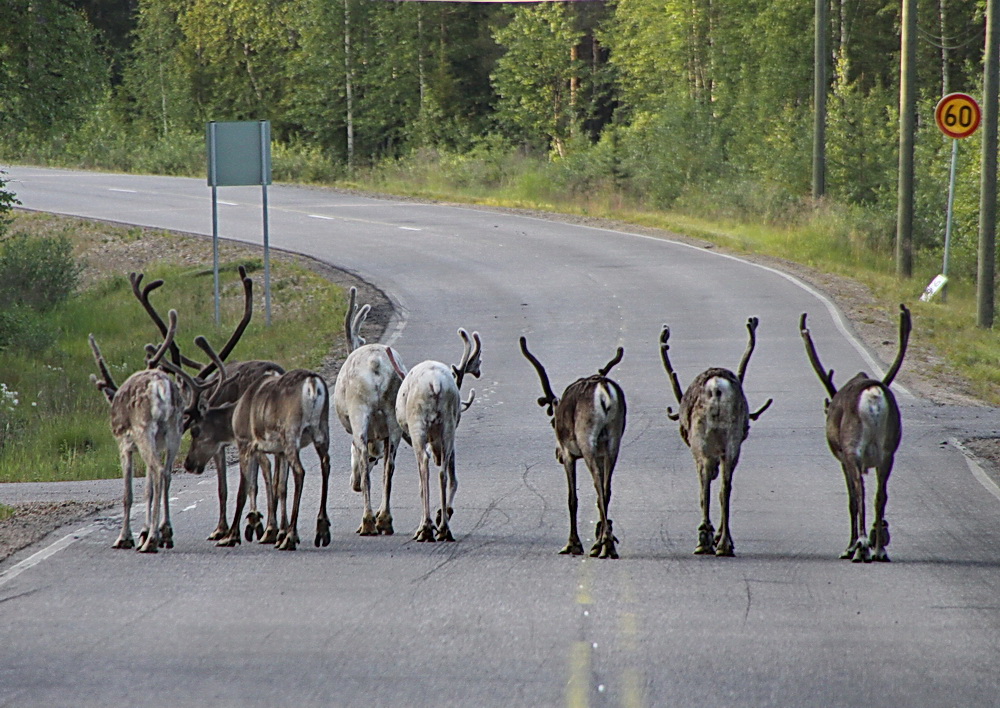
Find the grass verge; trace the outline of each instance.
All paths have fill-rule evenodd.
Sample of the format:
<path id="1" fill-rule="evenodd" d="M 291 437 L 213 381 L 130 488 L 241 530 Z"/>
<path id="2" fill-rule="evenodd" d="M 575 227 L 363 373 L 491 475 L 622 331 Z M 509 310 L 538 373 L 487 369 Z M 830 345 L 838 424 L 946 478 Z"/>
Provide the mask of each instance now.
<path id="1" fill-rule="evenodd" d="M 243 291 L 236 274 L 237 265 L 246 265 L 255 281 L 255 315 L 232 358 L 277 360 L 288 369 L 299 367 L 317 369 L 338 345 L 346 301 L 342 289 L 290 260 L 272 257 L 272 326 L 264 325 L 261 262 L 252 250 L 232 245 L 224 248 L 221 275 L 221 326 L 215 326 L 211 256 L 203 240 L 172 234 L 44 215 L 18 214 L 11 231 L 36 235 L 62 229 L 73 232 L 78 256 L 87 262 L 84 289 L 52 314 L 46 324 L 58 333 L 52 346 L 43 351 L 27 351 L 12 347 L 0 352 L 0 378 L 8 393 L 0 402 L 0 482 L 76 480 L 119 477 L 118 449 L 110 432 L 107 402 L 88 379 L 97 369 L 86 340 L 93 333 L 118 385 L 131 373 L 143 367 L 143 346 L 159 340 L 158 332 L 132 294 L 127 274 L 130 269 L 145 271 L 144 284 L 161 277 L 166 283 L 150 297 L 164 316 L 171 307 L 179 312 L 177 341 L 189 357 L 205 359 L 191 342 L 200 333 L 221 348 L 243 313 Z"/>

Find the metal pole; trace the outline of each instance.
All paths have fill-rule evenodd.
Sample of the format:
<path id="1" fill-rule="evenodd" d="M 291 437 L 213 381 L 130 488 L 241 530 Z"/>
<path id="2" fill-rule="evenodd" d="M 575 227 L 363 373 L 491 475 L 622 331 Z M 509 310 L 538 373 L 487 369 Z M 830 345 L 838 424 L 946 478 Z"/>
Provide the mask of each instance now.
<path id="1" fill-rule="evenodd" d="M 827 0 L 815 0 L 814 75 L 814 135 L 812 173 L 812 197 L 817 200 L 825 195 L 825 152 L 827 73 L 826 41 L 828 18 Z"/>
<path id="2" fill-rule="evenodd" d="M 213 120 L 209 125 L 209 178 L 211 186 L 212 202 L 212 235 L 213 257 L 214 305 L 214 313 L 216 326 L 220 324 L 220 289 L 219 278 L 218 215 L 217 192 L 217 163 L 216 140 L 216 125 Z"/>
<path id="3" fill-rule="evenodd" d="M 916 96 L 915 77 L 917 0 L 903 0 L 902 16 L 900 82 L 900 118 L 896 256 L 898 277 L 908 278 L 912 276 L 912 240 L 914 185 L 914 141 Z"/>
<path id="4" fill-rule="evenodd" d="M 977 300 L 977 323 L 980 328 L 993 328 L 995 297 L 994 288 L 997 184 L 997 165 L 998 89 L 1000 85 L 1000 73 L 997 54 L 1000 49 L 1000 26 L 995 0 L 987 0 L 986 31 L 982 117 L 983 134 L 981 176 Z"/>
<path id="5" fill-rule="evenodd" d="M 954 194 L 956 173 L 958 143 L 958 139 L 952 139 L 952 149 L 948 195 L 946 217 L 946 225 L 942 274 L 947 278 L 948 274 L 953 215 Z M 947 282 L 941 289 L 941 298 L 942 302 L 946 302 L 947 298 Z"/>
<path id="6" fill-rule="evenodd" d="M 265 292 L 265 321 L 267 326 L 271 326 L 271 299 L 270 276 L 269 237 L 269 227 L 267 185 L 270 176 L 269 161 L 269 125 L 267 121 L 260 121 L 260 145 L 263 224 L 264 270 Z"/>

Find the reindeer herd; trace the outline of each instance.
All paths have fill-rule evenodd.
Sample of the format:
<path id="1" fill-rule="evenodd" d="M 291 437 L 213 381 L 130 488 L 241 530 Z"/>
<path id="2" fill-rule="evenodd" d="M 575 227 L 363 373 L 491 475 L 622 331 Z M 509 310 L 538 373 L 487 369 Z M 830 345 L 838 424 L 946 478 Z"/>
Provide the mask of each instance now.
<path id="1" fill-rule="evenodd" d="M 218 478 L 219 522 L 208 538 L 223 547 L 241 544 L 240 518 L 250 502 L 243 537 L 290 551 L 299 546 L 298 521 L 305 471 L 299 451 L 312 444 L 320 461 L 322 489 L 314 542 L 317 547 L 331 544 L 331 526 L 327 510 L 330 471 L 329 438 L 330 392 L 322 374 L 304 369 L 287 370 L 271 361 L 226 362 L 252 318 L 252 281 L 240 267 L 245 313 L 227 343 L 218 351 L 201 335 L 193 341 L 209 359 L 204 363 L 184 355 L 176 342 L 177 312 L 171 309 L 165 322 L 149 300 L 163 280 L 142 285 L 143 274 L 130 274 L 132 292 L 160 331 L 161 344 L 146 346 L 146 366 L 117 387 L 92 334 L 89 340 L 101 377 L 90 377 L 111 404 L 111 430 L 118 443 L 124 484 L 122 528 L 113 548 L 136 548 L 130 525 L 134 453 L 138 453 L 146 468 L 146 520 L 139 534 L 138 551 L 150 553 L 174 546 L 168 501 L 171 476 L 183 433 L 190 433 L 190 447 L 183 464 L 187 472 L 200 473 L 213 460 Z M 411 445 L 417 461 L 423 516 L 412 538 L 420 542 L 455 541 L 449 526 L 456 492 L 455 437 L 462 413 L 474 403 L 475 391 L 463 402 L 460 391 L 466 375 L 481 376 L 480 335 L 457 330 L 465 348 L 458 366 L 425 360 L 407 370 L 397 350 L 383 344 L 366 344 L 360 333 L 371 306 L 358 306 L 356 289 L 351 288 L 344 329 L 349 352 L 339 371 L 333 390 L 333 410 L 351 439 L 351 487 L 364 498 L 359 535 L 394 534 L 390 502 L 395 460 L 401 439 Z M 829 448 L 841 465 L 848 490 L 851 533 L 843 558 L 857 562 L 888 561 L 887 485 L 901 437 L 901 414 L 890 387 L 903 361 L 911 329 L 910 311 L 900 304 L 899 349 L 889 372 L 880 380 L 860 372 L 838 390 L 819 359 L 803 314 L 799 326 L 809 360 L 826 391 L 826 432 Z M 756 343 L 757 317 L 747 320 L 749 340 L 736 372 L 718 366 L 704 370 L 683 390 L 668 356 L 670 329 L 665 324 L 660 337 L 660 356 L 680 410 L 666 409 L 692 453 L 700 482 L 701 520 L 695 554 L 735 555 L 729 524 L 733 475 L 751 425 L 771 406 L 772 398 L 752 413 L 742 385 Z M 583 459 L 593 479 L 599 517 L 590 556 L 619 558 L 609 510 L 613 475 L 627 420 L 624 390 L 608 374 L 623 359 L 623 348 L 596 374 L 574 380 L 557 398 L 542 364 L 520 337 L 520 350 L 538 374 L 543 392 L 537 403 L 545 408 L 556 436 L 556 457 L 566 470 L 570 534 L 562 554 L 580 555 L 584 551 L 577 529 L 576 461 Z M 235 444 L 241 473 L 232 522 L 227 517 L 226 448 Z M 866 534 L 865 474 L 876 469 L 874 521 Z M 370 475 L 378 460 L 383 462 L 382 500 L 377 515 L 372 510 Z M 711 487 L 721 470 L 719 529 L 711 523 Z M 440 500 L 435 518 L 431 518 L 431 464 L 439 470 Z M 257 505 L 258 471 L 262 473 L 267 507 L 266 526 Z M 289 471 L 295 483 L 290 512 L 287 508 Z"/>

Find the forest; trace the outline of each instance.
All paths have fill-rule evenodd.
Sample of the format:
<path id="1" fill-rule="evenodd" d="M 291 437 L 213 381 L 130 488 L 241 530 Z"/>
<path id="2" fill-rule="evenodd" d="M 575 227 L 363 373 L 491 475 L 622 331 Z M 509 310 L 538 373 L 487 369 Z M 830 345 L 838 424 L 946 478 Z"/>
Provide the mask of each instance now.
<path id="1" fill-rule="evenodd" d="M 844 239 L 890 260 L 895 233 L 901 3 L 897 0 L 828 0 L 827 192 L 820 205 L 811 200 L 814 3 L 807 0 L 602 0 L 540 3 L 394 2 L 386 0 L 0 0 L 0 160 L 198 175 L 204 172 L 204 127 L 207 120 L 271 120 L 277 179 L 331 182 L 361 173 L 448 174 L 453 184 L 525 181 L 526 188 L 570 195 L 606 195 L 625 204 L 782 224 L 819 209 L 845 222 Z M 926 255 L 941 251 L 951 144 L 934 125 L 933 106 L 948 91 L 981 93 L 985 0 L 919 0 L 918 31 L 915 246 Z M 951 268 L 958 278 L 975 276 L 980 140 L 975 136 L 961 142 Z"/>

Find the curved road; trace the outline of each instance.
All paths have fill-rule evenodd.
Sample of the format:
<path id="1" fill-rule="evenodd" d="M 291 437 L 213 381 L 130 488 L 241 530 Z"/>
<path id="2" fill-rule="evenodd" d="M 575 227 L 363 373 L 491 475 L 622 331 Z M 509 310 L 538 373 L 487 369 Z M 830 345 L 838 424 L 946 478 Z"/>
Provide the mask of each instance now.
<path id="1" fill-rule="evenodd" d="M 274 186 L 269 190 L 272 244 L 349 269 L 390 293 L 401 315 L 390 336 L 409 367 L 424 358 L 456 362 L 462 350 L 455 328 L 477 329 L 483 337 L 483 377 L 457 435 L 458 490 L 452 527 L 458 543 L 418 544 L 409 538 L 418 521 L 419 498 L 412 450 L 401 447 L 394 490 L 395 537 L 359 538 L 360 498 L 348 489 L 349 439 L 333 419 L 332 546 L 286 553 L 253 544 L 222 550 L 203 539 L 215 524 L 214 480 L 175 476 L 175 549 L 150 557 L 110 549 L 120 517 L 94 519 L 54 546 L 37 546 L 0 564 L 0 705 L 562 706 L 997 706 L 996 668 L 1000 654 L 1000 488 L 950 444 L 953 437 L 1000 428 L 995 411 L 935 406 L 901 391 L 905 435 L 889 487 L 890 564 L 852 564 L 838 560 L 849 532 L 844 479 L 823 438 L 822 389 L 806 359 L 796 324 L 804 311 L 824 361 L 842 383 L 857 370 L 882 367 L 850 334 L 831 305 L 808 287 L 776 271 L 671 241 L 481 210 L 364 197 L 318 189 Z M 547 368 L 557 393 L 575 377 L 595 372 L 621 344 L 626 357 L 613 373 L 627 394 L 629 417 L 611 504 L 621 561 L 558 556 L 567 536 L 566 488 L 534 373 L 517 348 L 522 333 Z M 759 315 L 758 347 L 746 376 L 751 407 L 776 399 L 746 440 L 734 483 L 732 527 L 737 558 L 695 557 L 698 493 L 693 461 L 663 409 L 674 402 L 657 354 L 660 326 L 672 326 L 671 356 L 683 386 L 708 365 L 735 367 L 745 346 L 747 316 Z M 202 180 L 128 176 L 14 167 L 11 185 L 26 208 L 210 234 L 210 193 Z M 222 236 L 254 242 L 261 238 L 259 188 L 220 189 Z M 589 476 L 579 465 L 581 537 L 588 548 L 596 513 Z M 315 473 L 305 483 L 303 538 L 310 538 L 319 482 Z"/>

